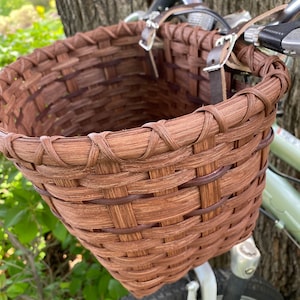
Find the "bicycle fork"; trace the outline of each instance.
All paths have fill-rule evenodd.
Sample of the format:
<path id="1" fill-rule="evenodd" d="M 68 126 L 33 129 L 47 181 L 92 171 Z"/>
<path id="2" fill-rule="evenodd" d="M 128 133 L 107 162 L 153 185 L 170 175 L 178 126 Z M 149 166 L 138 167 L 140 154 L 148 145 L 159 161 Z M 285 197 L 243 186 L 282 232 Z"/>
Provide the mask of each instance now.
<path id="1" fill-rule="evenodd" d="M 231 269 L 232 273 L 223 292 L 223 296 L 222 300 L 240 300 L 247 285 L 247 280 L 251 278 L 257 269 L 260 259 L 260 253 L 255 244 L 254 239 L 251 237 L 246 240 L 234 246 L 231 250 Z M 211 267 L 208 262 L 195 268 L 194 271 L 197 277 L 198 281 L 192 281 L 187 285 L 188 295 L 187 300 L 197 300 L 197 292 L 200 286 L 202 300 L 217 300 L 217 283 L 215 275 Z"/>
<path id="2" fill-rule="evenodd" d="M 231 268 L 232 274 L 229 279 L 223 295 L 223 300 L 240 300 L 247 286 L 248 281 L 254 274 L 258 266 L 260 259 L 261 255 L 258 249 L 255 244 L 253 237 L 251 237 L 243 242 L 234 246 L 231 250 Z"/>

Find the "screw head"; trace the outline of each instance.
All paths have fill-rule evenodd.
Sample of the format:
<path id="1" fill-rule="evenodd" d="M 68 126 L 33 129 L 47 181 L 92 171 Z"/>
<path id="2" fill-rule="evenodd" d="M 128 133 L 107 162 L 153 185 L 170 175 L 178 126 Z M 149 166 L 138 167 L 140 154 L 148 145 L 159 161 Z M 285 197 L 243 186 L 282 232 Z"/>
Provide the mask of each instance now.
<path id="1" fill-rule="evenodd" d="M 252 268 L 248 268 L 245 270 L 245 274 L 247 275 L 251 275 L 255 272 L 255 268 L 251 267 Z"/>

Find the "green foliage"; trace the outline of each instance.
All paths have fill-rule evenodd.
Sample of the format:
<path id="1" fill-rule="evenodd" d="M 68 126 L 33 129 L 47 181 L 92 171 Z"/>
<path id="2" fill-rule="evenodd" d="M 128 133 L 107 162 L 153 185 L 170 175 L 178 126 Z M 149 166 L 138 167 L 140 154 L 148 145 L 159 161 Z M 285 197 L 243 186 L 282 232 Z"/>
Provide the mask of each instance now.
<path id="1" fill-rule="evenodd" d="M 24 5 L 28 4 L 31 1 L 25 0 L 0 0 L 0 15 L 4 15 L 5 16 L 9 15 L 9 13 L 13 10 L 17 9 Z"/>
<path id="2" fill-rule="evenodd" d="M 34 6 L 42 6 L 48 9 L 51 7 L 55 6 L 54 5 L 55 0 L 8 0 L 0 0 L 0 15 L 3 16 L 9 16 L 9 15 L 13 10 L 17 10 L 22 7 L 26 5 L 30 4 Z"/>
<path id="3" fill-rule="evenodd" d="M 9 33 L 5 35 L 0 35 L 0 66 L 4 66 L 16 60 L 19 56 L 24 55 L 33 51 L 38 48 L 48 45 L 59 39 L 64 37 L 62 24 L 58 18 L 52 19 L 46 18 L 34 22 L 30 27 L 22 29 L 18 29 L 13 32 Z"/>
<path id="4" fill-rule="evenodd" d="M 120 283 L 111 277 L 106 269 L 102 267 L 90 253 L 82 247 L 74 237 L 70 235 L 58 219 L 54 217 L 49 208 L 35 191 L 33 187 L 12 164 L 0 155 L 0 291 L 0 300 L 20 299 L 85 300 L 116 300 L 127 293 Z M 63 37 L 63 27 L 55 12 L 39 7 L 31 26 L 18 26 L 17 22 L 2 35 L 0 35 L 0 67 L 3 67 L 17 59 L 20 55 L 25 55 L 33 50 L 47 45 Z M 21 15 L 12 13 L 8 3 L 16 5 L 18 1 L 6 1 L 0 0 L 0 7 L 9 11 L 7 19 L 12 15 L 16 16 Z M 23 4 L 27 1 L 18 0 Z M 28 14 L 30 9 L 26 5 Z M 1 3 L 6 3 L 3 7 Z"/>
<path id="5" fill-rule="evenodd" d="M 24 29 L 18 29 L 16 32 L 8 34 L 7 36 L 0 36 L 0 65 L 4 66 L 16 60 L 19 56 L 24 55 L 32 51 L 37 48 L 43 47 L 56 40 L 63 37 L 63 30 L 61 24 L 58 20 L 52 21 L 46 20 L 42 20 L 42 21 L 34 23 L 32 27 Z"/>

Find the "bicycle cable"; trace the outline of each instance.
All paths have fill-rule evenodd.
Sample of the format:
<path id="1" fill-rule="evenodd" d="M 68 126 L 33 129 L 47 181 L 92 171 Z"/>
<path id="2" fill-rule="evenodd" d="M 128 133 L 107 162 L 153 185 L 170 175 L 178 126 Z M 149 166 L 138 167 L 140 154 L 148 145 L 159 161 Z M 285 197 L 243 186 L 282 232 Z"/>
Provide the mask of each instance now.
<path id="1" fill-rule="evenodd" d="M 297 184 L 300 184 L 300 179 L 297 178 L 286 174 L 280 171 L 274 166 L 271 164 L 269 164 L 268 168 L 273 172 L 278 175 L 284 178 Z"/>
<path id="2" fill-rule="evenodd" d="M 284 225 L 281 221 L 277 219 L 270 213 L 261 207 L 260 208 L 260 212 L 262 213 L 267 217 L 274 222 L 276 228 L 277 228 L 282 232 L 295 244 L 298 249 L 300 249 L 300 245 L 294 237 L 285 229 Z"/>

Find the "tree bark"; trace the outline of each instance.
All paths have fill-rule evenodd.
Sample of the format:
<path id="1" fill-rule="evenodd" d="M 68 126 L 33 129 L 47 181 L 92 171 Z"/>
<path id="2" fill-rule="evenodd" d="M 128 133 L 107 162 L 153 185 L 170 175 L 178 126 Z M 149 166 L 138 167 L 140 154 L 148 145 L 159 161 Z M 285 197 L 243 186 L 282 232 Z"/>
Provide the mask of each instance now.
<path id="1" fill-rule="evenodd" d="M 145 10 L 149 4 L 144 0 L 57 0 L 56 3 L 57 9 L 63 23 L 66 36 L 74 35 L 77 32 L 82 32 L 91 30 L 99 26 L 105 26 L 117 23 L 134 11 L 139 10 Z"/>
<path id="2" fill-rule="evenodd" d="M 265 279 L 271 282 L 287 299 L 294 300 L 300 300 L 300 251 L 283 233 L 278 231 L 273 224 L 268 218 L 261 215 L 259 219 L 254 233 L 254 237 L 262 254 L 262 259 L 257 273 Z M 67 36 L 73 35 L 77 32 L 90 30 L 100 25 L 104 26 L 118 22 L 133 11 L 138 10 L 145 10 L 148 4 L 146 0 L 106 0 L 57 0 L 57 8 L 63 22 Z M 287 0 L 266 0 L 262 1 L 254 0 L 206 0 L 205 2 L 213 9 L 217 10 L 222 16 L 242 9 L 248 10 L 252 16 L 256 16 L 275 6 L 289 1 Z M 300 138 L 300 105 L 299 101 L 300 85 L 300 59 L 298 59 L 293 68 L 291 74 L 293 74 L 293 86 L 285 103 L 285 115 L 283 119 L 283 124 L 285 128 Z M 222 267 L 228 263 L 228 255 L 223 255 L 213 260 L 213 264 Z"/>
<path id="3" fill-rule="evenodd" d="M 273 284 L 282 294 L 286 299 L 293 300 L 300 300 L 300 251 L 287 237 L 283 232 L 279 232 L 275 227 L 273 222 L 261 214 L 254 232 L 254 237 L 262 255 L 261 263 L 256 273 Z M 299 101 L 300 85 L 300 60 L 296 59 L 295 63 L 291 71 L 293 85 L 289 93 L 289 97 L 285 100 L 284 109 L 285 113 L 282 122 L 284 127 L 299 138 L 300 136 L 300 105 Z M 258 15 L 280 4 L 286 3 L 289 1 L 268 0 L 260 1 L 238 0 L 228 0 L 224 1 L 212 0 L 206 0 L 205 2 L 213 9 L 217 10 L 222 16 L 242 9 L 248 10 L 253 17 Z M 212 260 L 216 266 L 221 267 L 229 263 L 229 255 L 227 254 Z M 291 171 L 286 165 L 282 164 L 283 171 L 289 172 Z"/>

